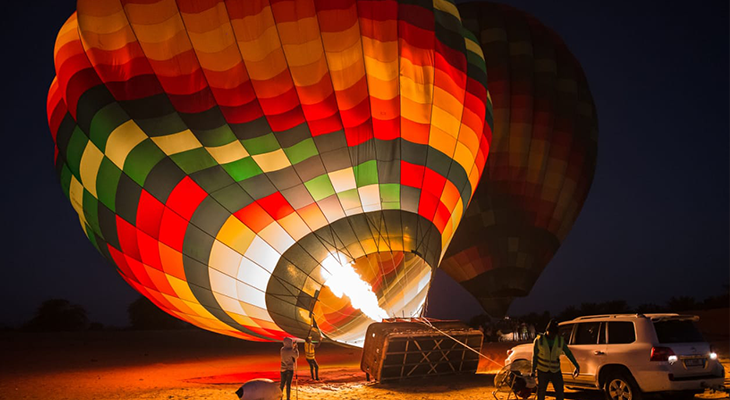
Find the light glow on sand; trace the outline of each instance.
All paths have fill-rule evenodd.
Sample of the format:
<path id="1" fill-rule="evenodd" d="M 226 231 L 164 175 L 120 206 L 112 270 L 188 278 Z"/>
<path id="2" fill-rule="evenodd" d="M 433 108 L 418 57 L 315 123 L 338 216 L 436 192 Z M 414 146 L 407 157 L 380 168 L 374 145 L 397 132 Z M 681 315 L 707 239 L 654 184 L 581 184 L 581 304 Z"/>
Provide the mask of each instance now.
<path id="1" fill-rule="evenodd" d="M 369 284 L 363 280 L 343 254 L 338 253 L 328 255 L 322 263 L 325 281 L 324 285 L 329 287 L 333 294 L 339 298 L 344 295 L 348 297 L 352 306 L 357 309 L 361 310 L 367 317 L 375 321 L 380 322 L 384 319 L 389 317 L 386 311 L 379 306 L 378 299 Z"/>

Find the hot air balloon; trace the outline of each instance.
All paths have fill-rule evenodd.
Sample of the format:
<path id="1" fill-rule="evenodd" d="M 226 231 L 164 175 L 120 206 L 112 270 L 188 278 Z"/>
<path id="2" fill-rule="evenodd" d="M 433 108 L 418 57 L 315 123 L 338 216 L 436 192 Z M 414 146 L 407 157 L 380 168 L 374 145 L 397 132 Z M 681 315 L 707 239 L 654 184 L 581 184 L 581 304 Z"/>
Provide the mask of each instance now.
<path id="1" fill-rule="evenodd" d="M 282 1 L 226 0 L 78 0 L 77 10 L 60 30 L 55 47 L 56 76 L 48 94 L 48 120 L 56 146 L 55 165 L 63 189 L 77 213 L 86 236 L 128 283 L 167 313 L 204 329 L 248 340 L 278 340 L 286 336 L 304 337 L 314 328 L 335 342 L 360 345 L 368 324 L 386 317 L 418 315 L 423 306 L 433 270 L 437 267 L 481 176 L 489 145 L 491 113 L 483 57 L 475 37 L 462 27 L 457 8 L 448 1 L 288 0 Z"/>
<path id="2" fill-rule="evenodd" d="M 484 173 L 470 205 L 441 265 L 444 271 L 477 298 L 487 313 L 495 317 L 503 317 L 515 296 L 526 296 L 567 235 L 584 203 L 594 176 L 597 152 L 597 116 L 593 100 L 581 66 L 558 35 L 533 17 L 511 7 L 492 3 L 473 2 L 458 5 L 464 26 L 477 36 L 486 59 L 488 82 L 493 104 L 493 136 Z"/>

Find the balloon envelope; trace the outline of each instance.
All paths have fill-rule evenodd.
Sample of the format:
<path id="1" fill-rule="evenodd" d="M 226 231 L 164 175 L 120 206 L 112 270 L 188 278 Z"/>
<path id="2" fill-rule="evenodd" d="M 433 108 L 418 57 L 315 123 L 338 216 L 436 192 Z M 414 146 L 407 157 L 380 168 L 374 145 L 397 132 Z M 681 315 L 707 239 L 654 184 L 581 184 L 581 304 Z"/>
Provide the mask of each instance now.
<path id="1" fill-rule="evenodd" d="M 477 298 L 488 313 L 496 317 L 504 315 L 515 296 L 526 296 L 567 235 L 583 205 L 593 180 L 597 153 L 597 116 L 594 103 L 582 68 L 560 37 L 532 16 L 508 6 L 483 2 L 473 2 L 458 5 L 464 25 L 478 37 L 486 60 L 488 83 L 493 103 L 493 137 L 485 170 L 473 199 L 440 267 Z"/>
<path id="2" fill-rule="evenodd" d="M 481 176 L 490 140 L 490 114 L 483 57 L 474 37 L 462 27 L 456 7 L 448 1 L 364 1 L 80 0 L 76 12 L 60 30 L 55 49 L 56 76 L 48 95 L 48 120 L 56 145 L 56 168 L 64 191 L 77 211 L 86 236 L 130 285 L 172 315 L 208 330 L 250 340 L 277 340 L 287 336 L 305 337 L 315 325 L 329 338 L 344 343 L 358 343 L 372 319 L 347 296 L 338 295 L 326 283 L 349 264 L 368 285 L 380 309 L 389 316 L 416 316 L 424 303 L 432 269 L 438 265 Z"/>

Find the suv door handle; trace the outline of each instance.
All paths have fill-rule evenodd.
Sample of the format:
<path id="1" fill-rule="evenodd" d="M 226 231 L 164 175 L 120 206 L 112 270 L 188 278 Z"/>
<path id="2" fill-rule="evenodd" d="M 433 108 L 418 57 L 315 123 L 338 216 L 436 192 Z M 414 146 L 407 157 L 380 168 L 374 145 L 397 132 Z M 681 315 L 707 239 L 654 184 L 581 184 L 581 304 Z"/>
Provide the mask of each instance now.
<path id="1" fill-rule="evenodd" d="M 605 353 L 603 351 L 597 350 L 593 352 L 595 356 L 596 355 L 605 355 Z"/>

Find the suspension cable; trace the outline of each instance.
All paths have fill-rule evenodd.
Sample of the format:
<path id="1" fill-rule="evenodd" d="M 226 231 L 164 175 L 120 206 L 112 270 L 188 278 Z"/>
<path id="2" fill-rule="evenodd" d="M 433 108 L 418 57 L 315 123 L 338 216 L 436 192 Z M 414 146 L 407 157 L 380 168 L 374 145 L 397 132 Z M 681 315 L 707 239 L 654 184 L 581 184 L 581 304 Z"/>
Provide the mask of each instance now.
<path id="1" fill-rule="evenodd" d="M 431 322 L 426 319 L 422 318 L 415 319 L 415 320 L 435 330 L 445 336 L 451 339 L 457 343 L 463 346 L 469 350 L 490 361 L 504 368 L 504 364 L 496 361 L 488 357 L 479 351 L 475 349 L 445 332 L 434 326 Z"/>

